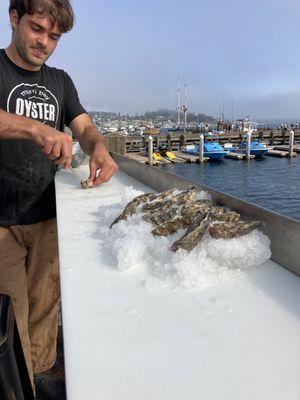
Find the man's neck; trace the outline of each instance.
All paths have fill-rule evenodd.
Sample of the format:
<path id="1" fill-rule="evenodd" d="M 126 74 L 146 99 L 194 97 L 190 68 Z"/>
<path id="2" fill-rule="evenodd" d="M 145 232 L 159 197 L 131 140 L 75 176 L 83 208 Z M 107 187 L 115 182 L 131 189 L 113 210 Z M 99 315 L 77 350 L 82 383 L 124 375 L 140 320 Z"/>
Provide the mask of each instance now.
<path id="1" fill-rule="evenodd" d="M 5 50 L 6 54 L 13 63 L 17 65 L 17 66 L 29 71 L 36 72 L 40 70 L 41 68 L 41 66 L 35 66 L 28 63 L 21 57 L 16 49 L 13 45 L 12 42 Z"/>

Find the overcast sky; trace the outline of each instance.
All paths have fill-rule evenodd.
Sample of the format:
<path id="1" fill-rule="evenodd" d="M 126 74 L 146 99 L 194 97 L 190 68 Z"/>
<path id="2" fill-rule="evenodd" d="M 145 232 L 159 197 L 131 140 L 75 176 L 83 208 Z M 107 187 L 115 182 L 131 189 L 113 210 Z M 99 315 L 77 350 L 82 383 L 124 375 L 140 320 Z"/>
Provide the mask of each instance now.
<path id="1" fill-rule="evenodd" d="M 188 86 L 188 110 L 204 113 L 218 117 L 224 104 L 225 115 L 231 119 L 232 109 L 235 117 L 250 115 L 255 119 L 284 118 L 300 119 L 300 0 L 187 0 L 183 1 L 159 0 L 72 0 L 77 24 L 71 32 L 63 36 L 54 55 L 47 64 L 65 69 L 72 77 L 78 89 L 83 105 L 90 110 L 106 110 L 132 114 L 160 108 L 176 108 L 177 75 L 181 76 L 182 92 L 185 82 Z M 0 47 L 7 47 L 11 36 L 7 12 L 9 0 L 0 0 Z"/>

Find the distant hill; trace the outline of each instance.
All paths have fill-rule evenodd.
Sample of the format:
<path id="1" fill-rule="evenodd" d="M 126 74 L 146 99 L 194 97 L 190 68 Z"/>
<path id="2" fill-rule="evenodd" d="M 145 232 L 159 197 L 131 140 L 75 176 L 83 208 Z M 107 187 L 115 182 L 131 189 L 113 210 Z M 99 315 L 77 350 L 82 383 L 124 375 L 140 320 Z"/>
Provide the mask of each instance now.
<path id="1" fill-rule="evenodd" d="M 177 111 L 166 109 L 160 109 L 156 111 L 149 111 L 145 112 L 144 117 L 146 119 L 167 119 L 171 120 L 175 122 L 177 121 Z M 193 122 L 200 123 L 202 122 L 213 123 L 217 121 L 211 116 L 206 115 L 201 113 L 194 113 L 188 112 L 187 115 L 187 121 L 189 122 Z M 183 117 L 183 113 L 181 113 L 181 118 Z"/>
<path id="2" fill-rule="evenodd" d="M 89 114 L 91 117 L 98 116 L 101 114 L 101 117 L 105 119 L 117 119 L 118 117 L 118 113 L 114 112 L 96 111 L 90 111 Z"/>
<path id="3" fill-rule="evenodd" d="M 170 120 L 176 123 L 177 121 L 177 111 L 168 109 L 161 109 L 154 111 L 146 111 L 144 114 L 140 115 L 131 116 L 127 115 L 128 120 L 140 118 L 144 120 Z M 218 121 L 211 116 L 200 113 L 195 113 L 187 112 L 187 121 L 189 122 L 202 123 L 200 122 L 209 123 L 215 123 Z M 101 116 L 104 119 L 118 119 L 118 113 L 114 112 L 101 112 Z M 93 111 L 88 113 L 92 116 L 99 116 L 100 112 L 99 111 Z M 183 113 L 181 113 L 181 121 L 183 118 Z M 121 115 L 122 119 L 125 115 Z"/>

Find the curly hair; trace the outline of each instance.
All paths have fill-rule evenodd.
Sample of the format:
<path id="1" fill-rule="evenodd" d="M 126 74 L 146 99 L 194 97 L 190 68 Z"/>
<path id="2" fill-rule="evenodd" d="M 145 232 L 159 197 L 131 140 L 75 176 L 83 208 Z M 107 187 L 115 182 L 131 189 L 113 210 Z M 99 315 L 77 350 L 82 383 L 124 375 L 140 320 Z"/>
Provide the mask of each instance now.
<path id="1" fill-rule="evenodd" d="M 74 24 L 74 15 L 72 7 L 69 0 L 10 0 L 9 11 L 16 10 L 20 20 L 25 13 L 30 15 L 37 14 L 46 15 L 50 17 L 51 22 L 53 26 L 57 23 L 60 30 L 63 33 L 67 32 L 71 30 Z"/>

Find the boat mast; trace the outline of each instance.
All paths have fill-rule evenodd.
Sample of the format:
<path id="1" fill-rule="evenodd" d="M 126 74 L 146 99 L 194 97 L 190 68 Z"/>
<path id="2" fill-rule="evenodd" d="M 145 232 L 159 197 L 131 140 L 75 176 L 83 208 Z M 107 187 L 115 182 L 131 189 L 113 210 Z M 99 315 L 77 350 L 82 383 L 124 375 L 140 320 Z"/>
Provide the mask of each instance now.
<path id="1" fill-rule="evenodd" d="M 180 107 L 180 77 L 178 74 L 177 79 L 177 124 L 179 128 L 180 125 L 180 110 L 181 112 Z"/>
<path id="2" fill-rule="evenodd" d="M 186 129 L 187 115 L 187 108 L 188 110 L 187 105 L 187 85 L 185 82 L 184 93 L 184 105 L 182 107 L 184 114 L 184 134 L 186 133 Z"/>

